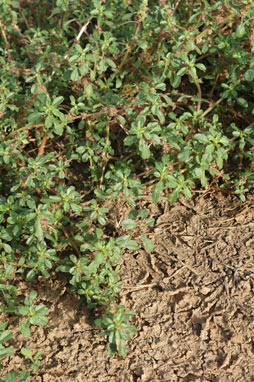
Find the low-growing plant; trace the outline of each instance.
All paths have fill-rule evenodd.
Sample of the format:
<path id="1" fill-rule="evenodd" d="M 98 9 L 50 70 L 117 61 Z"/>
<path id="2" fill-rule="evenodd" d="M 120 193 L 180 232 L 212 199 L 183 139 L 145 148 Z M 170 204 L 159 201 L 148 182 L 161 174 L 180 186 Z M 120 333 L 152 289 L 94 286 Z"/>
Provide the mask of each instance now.
<path id="1" fill-rule="evenodd" d="M 117 303 L 121 284 L 119 273 L 121 256 L 124 250 L 136 250 L 142 247 L 149 253 L 154 250 L 148 233 L 154 223 L 148 210 L 140 210 L 136 203 L 142 193 L 151 193 L 153 202 L 158 204 L 162 195 L 172 203 L 182 196 L 191 198 L 198 188 L 215 186 L 225 193 L 235 193 L 244 202 L 247 194 L 253 190 L 254 95 L 254 9 L 250 0 L 205 1 L 91 0 L 53 0 L 49 2 L 4 0 L 0 4 L 0 274 L 1 312 L 6 317 L 0 325 L 0 357 L 10 357 L 19 350 L 31 363 L 31 373 L 36 373 L 39 366 L 40 351 L 34 357 L 28 348 L 15 349 L 9 344 L 13 332 L 8 328 L 9 317 L 15 318 L 24 337 L 31 335 L 30 326 L 46 326 L 48 310 L 44 305 L 35 305 L 36 293 L 33 289 L 27 297 L 20 295 L 17 279 L 22 278 L 28 284 L 39 276 L 48 279 L 64 271 L 69 277 L 70 289 L 86 302 L 89 308 L 100 307 L 105 314 L 96 320 L 96 325 L 108 339 L 110 353 L 125 354 L 125 343 L 135 328 L 127 321 L 133 314 Z M 111 218 L 112 212 L 120 203 L 129 205 L 131 210 L 128 218 L 115 224 Z M 13 370 L 3 374 L 3 382 L 26 381 L 30 372 Z"/>
<path id="2" fill-rule="evenodd" d="M 40 362 L 39 358 L 42 356 L 43 352 L 37 352 L 37 354 L 33 357 L 31 350 L 27 348 L 21 348 L 21 354 L 31 362 L 31 366 L 30 364 L 31 369 L 35 372 L 39 369 Z"/>
<path id="3" fill-rule="evenodd" d="M 101 336 L 107 336 L 109 341 L 108 350 L 109 354 L 114 354 L 117 350 L 120 356 L 124 356 L 126 352 L 125 346 L 126 340 L 130 340 L 130 334 L 136 333 L 136 327 L 128 322 L 131 315 L 132 317 L 134 313 L 131 311 L 126 311 L 124 306 L 118 305 L 115 310 L 112 314 L 111 308 L 107 309 L 107 314 L 98 319 L 95 320 L 95 327 L 102 328 L 105 330 L 100 333 Z"/>

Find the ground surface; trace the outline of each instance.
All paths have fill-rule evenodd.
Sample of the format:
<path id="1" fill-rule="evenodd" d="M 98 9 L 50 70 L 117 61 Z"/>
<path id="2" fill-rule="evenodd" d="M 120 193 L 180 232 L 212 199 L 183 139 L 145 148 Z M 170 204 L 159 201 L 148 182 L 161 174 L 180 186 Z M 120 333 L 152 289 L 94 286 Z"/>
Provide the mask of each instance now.
<path id="1" fill-rule="evenodd" d="M 108 356 L 105 350 L 106 342 L 104 338 L 99 337 L 91 326 L 91 318 L 83 305 L 77 306 L 74 297 L 69 291 L 65 280 L 43 281 L 34 285 L 40 297 L 40 301 L 50 308 L 49 325 L 42 329 L 36 329 L 37 337 L 26 340 L 20 335 L 16 335 L 14 347 L 27 346 L 35 352 L 41 349 L 44 353 L 39 375 L 30 378 L 34 382 L 155 382 L 159 381 L 182 382 L 196 381 L 227 382 L 254 382 L 254 300 L 253 296 L 254 274 L 254 213 L 253 196 L 244 204 L 234 197 L 226 197 L 212 193 L 200 193 L 196 200 L 179 202 L 172 206 L 162 199 L 158 206 L 153 205 L 148 196 L 140 200 L 140 206 L 151 210 L 151 214 L 155 219 L 155 225 L 147 234 L 155 243 L 155 249 L 150 255 L 143 250 L 124 254 L 121 271 L 123 280 L 120 302 L 135 312 L 135 323 L 138 329 L 137 333 L 129 343 L 126 357 L 122 359 Z M 4 369 L 23 367 L 24 362 L 17 352 L 13 363 Z M 25 292 L 25 284 L 20 283 L 20 290 Z M 123 215 L 129 213 L 123 209 Z"/>

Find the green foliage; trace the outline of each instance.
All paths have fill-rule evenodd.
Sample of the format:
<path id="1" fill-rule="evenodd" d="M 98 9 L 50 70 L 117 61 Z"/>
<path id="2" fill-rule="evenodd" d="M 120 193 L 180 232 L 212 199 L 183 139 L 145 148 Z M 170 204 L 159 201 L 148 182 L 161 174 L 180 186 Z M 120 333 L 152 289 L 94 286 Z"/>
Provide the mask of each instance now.
<path id="1" fill-rule="evenodd" d="M 13 347 L 5 347 L 3 344 L 3 343 L 8 341 L 11 337 L 12 339 L 12 331 L 10 330 L 5 330 L 8 324 L 8 322 L 2 322 L 0 326 L 0 357 L 3 357 L 7 355 L 9 356 L 14 354 Z M 1 363 L 0 366 L 2 366 Z"/>
<path id="2" fill-rule="evenodd" d="M 27 318 L 20 323 L 19 329 L 21 333 L 22 333 L 24 337 L 30 337 L 31 334 L 30 329 L 30 325 L 38 325 L 42 327 L 46 325 L 48 322 L 48 320 L 46 316 L 48 314 L 48 310 L 44 305 L 34 306 L 33 303 L 34 300 L 37 295 L 37 291 L 31 291 L 30 295 L 24 299 L 24 305 L 18 307 L 17 314 L 27 317 Z"/>
<path id="3" fill-rule="evenodd" d="M 35 373 L 38 370 L 40 363 L 39 359 L 43 353 L 38 351 L 34 358 L 31 353 L 30 349 L 26 348 L 22 348 L 21 351 L 21 353 L 23 356 L 31 361 L 31 366 L 30 366 Z"/>
<path id="4" fill-rule="evenodd" d="M 215 186 L 224 192 L 235 193 L 244 203 L 247 193 L 253 190 L 254 136 L 254 58 L 254 9 L 250 0 L 205 1 L 91 0 L 54 0 L 49 2 L 5 0 L 0 2 L 0 272 L 1 312 L 20 318 L 20 332 L 29 337 L 31 325 L 47 325 L 47 308 L 41 305 L 35 305 L 36 291 L 24 298 L 18 294 L 16 279 L 22 276 L 28 284 L 39 277 L 50 278 L 53 272 L 64 272 L 69 276 L 70 288 L 92 308 L 102 305 L 108 313 L 95 322 L 109 339 L 109 351 L 124 355 L 126 341 L 134 329 L 128 322 L 131 313 L 120 306 L 113 310 L 121 283 L 118 271 L 123 249 L 153 251 L 153 244 L 148 234 L 154 223 L 147 210 L 138 210 L 136 206 L 139 195 L 151 192 L 153 202 L 158 203 L 162 194 L 173 204 L 181 195 L 191 198 L 197 187 Z M 15 350 L 7 344 L 11 334 L 7 321 L 0 325 L 0 356 L 11 356 Z M 127 219 L 116 223 L 110 218 L 117 203 L 128 203 L 132 209 Z M 27 371 L 17 372 L 13 370 L 5 375 L 5 381 L 26 381 L 29 375 Z M 21 353 L 30 361 L 33 372 L 38 371 L 40 354 L 32 356 L 30 350 L 22 348 Z"/>
<path id="5" fill-rule="evenodd" d="M 134 325 L 128 324 L 129 317 L 133 315 L 133 311 L 124 311 L 125 307 L 120 305 L 116 307 L 116 308 L 113 314 L 110 309 L 107 310 L 107 314 L 98 319 L 95 320 L 95 327 L 103 328 L 104 330 L 99 334 L 102 336 L 107 336 L 109 341 L 108 350 L 109 354 L 114 354 L 117 350 L 120 356 L 125 356 L 125 341 L 130 339 L 130 334 L 135 333 L 136 329 Z"/>

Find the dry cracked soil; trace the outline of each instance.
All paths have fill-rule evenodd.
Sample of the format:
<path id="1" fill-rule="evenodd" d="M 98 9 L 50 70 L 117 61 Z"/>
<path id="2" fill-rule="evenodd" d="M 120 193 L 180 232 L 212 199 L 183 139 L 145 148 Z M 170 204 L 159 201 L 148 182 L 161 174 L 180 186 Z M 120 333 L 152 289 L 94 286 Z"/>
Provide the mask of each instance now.
<path id="1" fill-rule="evenodd" d="M 29 379 L 33 382 L 156 382 L 162 381 L 179 382 L 249 382 L 254 381 L 254 308 L 253 290 L 254 278 L 254 218 L 254 197 L 250 195 L 245 203 L 240 202 L 236 197 L 206 192 L 191 200 L 182 200 L 171 206 L 163 197 L 158 205 L 153 204 L 149 196 L 140 197 L 139 207 L 150 211 L 150 216 L 155 219 L 155 227 L 148 227 L 146 234 L 153 240 L 155 247 L 151 254 L 142 249 L 135 251 L 128 251 L 123 254 L 121 272 L 123 284 L 119 302 L 135 312 L 133 321 L 137 327 L 137 332 L 128 343 L 126 357 L 109 356 L 106 351 L 106 342 L 91 325 L 91 316 L 84 305 L 78 305 L 65 279 L 42 280 L 33 286 L 38 292 L 38 303 L 44 303 L 49 309 L 49 325 L 43 328 L 34 328 L 34 335 L 26 340 L 16 330 L 13 344 L 15 348 L 28 347 L 34 352 L 42 350 L 43 354 L 40 370 Z M 24 359 L 17 350 L 11 362 L 5 362 L 5 372 L 13 368 L 25 368 Z M 116 206 L 121 211 L 118 215 L 120 220 L 128 216 L 128 208 Z M 19 287 L 21 293 L 26 293 L 26 284 L 21 282 Z"/>

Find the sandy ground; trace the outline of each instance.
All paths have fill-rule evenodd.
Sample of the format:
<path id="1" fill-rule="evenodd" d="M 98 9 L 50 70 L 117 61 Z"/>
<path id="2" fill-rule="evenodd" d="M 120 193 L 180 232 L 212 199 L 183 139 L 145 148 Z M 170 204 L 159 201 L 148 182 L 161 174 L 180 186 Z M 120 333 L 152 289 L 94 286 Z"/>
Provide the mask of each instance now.
<path id="1" fill-rule="evenodd" d="M 16 332 L 13 343 L 17 350 L 11 364 L 6 361 L 4 371 L 25 367 L 24 360 L 18 350 L 23 346 L 29 347 L 33 352 L 43 350 L 43 356 L 38 373 L 29 379 L 33 382 L 154 382 L 160 381 L 181 382 L 200 381 L 211 382 L 254 382 L 254 301 L 253 294 L 254 272 L 254 212 L 253 197 L 249 197 L 246 203 L 239 202 L 238 198 L 210 193 L 200 193 L 195 200 L 183 200 L 171 206 L 163 199 L 158 205 L 154 205 L 148 196 L 140 199 L 140 207 L 150 209 L 150 216 L 155 219 L 155 227 L 146 227 L 146 233 L 155 243 L 155 250 L 150 255 L 142 249 L 136 252 L 132 251 L 123 254 L 121 270 L 123 285 L 119 302 L 135 312 L 133 321 L 137 327 L 137 332 L 128 344 L 126 357 L 108 356 L 106 349 L 107 343 L 91 325 L 92 317 L 84 305 L 77 305 L 75 296 L 70 292 L 65 279 L 42 280 L 33 284 L 33 289 L 37 289 L 39 298 L 37 302 L 45 304 L 50 310 L 48 327 L 42 328 L 33 327 L 34 335 L 27 340 Z M 25 283 L 20 282 L 20 291 L 24 293 L 27 287 Z M 129 212 L 123 210 L 123 215 Z M 15 333 L 15 322 L 13 328 Z"/>

